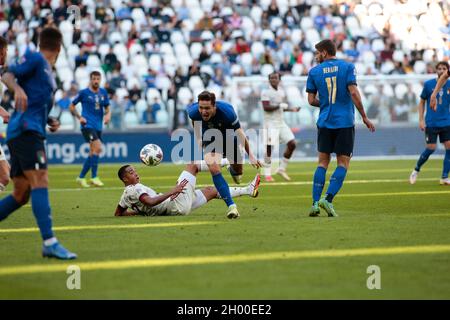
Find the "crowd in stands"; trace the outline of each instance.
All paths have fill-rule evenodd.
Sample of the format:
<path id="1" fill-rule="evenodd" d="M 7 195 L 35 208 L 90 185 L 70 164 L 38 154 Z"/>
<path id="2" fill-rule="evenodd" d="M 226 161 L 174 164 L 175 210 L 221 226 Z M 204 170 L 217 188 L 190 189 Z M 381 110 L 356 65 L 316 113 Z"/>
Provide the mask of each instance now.
<path id="1" fill-rule="evenodd" d="M 202 90 L 207 87 L 228 100 L 233 93 L 229 80 L 237 76 L 266 76 L 274 70 L 279 70 L 283 75 L 306 76 L 313 63 L 314 44 L 321 39 L 332 38 L 338 45 L 338 57 L 354 62 L 360 75 L 393 74 L 433 74 L 436 61 L 450 60 L 450 6 L 447 0 L 362 0 L 358 1 L 336 0 L 158 0 L 72 0 L 23 0 L 3 1 L 0 6 L 0 32 L 9 42 L 8 60 L 10 64 L 27 50 L 34 50 L 37 45 L 37 36 L 43 27 L 56 26 L 63 32 L 64 46 L 56 66 L 58 87 L 55 112 L 59 112 L 66 127 L 75 127 L 75 123 L 68 111 L 70 101 L 80 88 L 88 86 L 90 70 L 101 70 L 106 88 L 110 94 L 113 114 L 112 128 L 131 127 L 146 124 L 165 126 L 169 123 L 176 127 L 187 123 L 182 109 Z M 74 5 L 79 9 L 80 19 L 73 18 L 67 9 Z M 11 98 L 6 91 L 1 105 L 12 109 Z"/>

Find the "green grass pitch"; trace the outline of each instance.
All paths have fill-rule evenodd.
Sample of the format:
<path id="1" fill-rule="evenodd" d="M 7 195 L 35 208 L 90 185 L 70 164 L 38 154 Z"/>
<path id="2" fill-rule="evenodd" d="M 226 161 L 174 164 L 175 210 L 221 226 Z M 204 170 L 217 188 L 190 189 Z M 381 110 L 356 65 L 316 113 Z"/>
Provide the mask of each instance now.
<path id="1" fill-rule="evenodd" d="M 113 213 L 123 188 L 115 175 L 119 165 L 100 165 L 100 175 L 107 187 L 80 191 L 75 183 L 80 166 L 50 166 L 50 196 L 56 235 L 64 245 L 78 254 L 80 259 L 68 263 L 40 258 L 41 240 L 29 205 L 16 212 L 0 224 L 0 299 L 20 298 L 43 299 L 450 299 L 450 188 L 438 184 L 443 160 L 430 160 L 424 167 L 415 186 L 407 182 L 415 161 L 353 161 L 344 186 L 334 202 L 339 218 L 328 218 L 323 213 L 317 218 L 308 217 L 314 163 L 291 163 L 289 169 L 293 182 L 284 184 L 278 176 L 276 185 L 262 184 L 259 197 L 255 199 L 243 197 L 236 200 L 241 214 L 240 220 L 227 220 L 224 202 L 216 199 L 188 216 L 166 217 L 114 217 Z M 164 164 L 154 168 L 137 165 L 143 183 L 159 191 L 166 191 L 174 184 L 183 167 Z M 67 290 L 67 265 L 79 265 L 81 272 L 81 290 Z M 369 290 L 366 285 L 369 274 L 366 269 L 372 265 L 379 266 L 381 273 L 381 289 Z M 198 185 L 213 184 L 208 173 L 199 173 Z M 254 169 L 245 167 L 244 181 L 250 181 L 255 173 Z M 327 184 L 334 167 L 328 169 Z M 224 176 L 231 182 L 230 176 L 224 171 Z"/>

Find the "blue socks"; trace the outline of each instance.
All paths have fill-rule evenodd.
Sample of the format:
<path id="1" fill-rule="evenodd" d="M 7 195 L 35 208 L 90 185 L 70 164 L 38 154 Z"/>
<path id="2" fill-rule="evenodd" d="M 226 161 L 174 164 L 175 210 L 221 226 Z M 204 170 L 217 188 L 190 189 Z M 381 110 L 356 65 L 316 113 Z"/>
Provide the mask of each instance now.
<path id="1" fill-rule="evenodd" d="M 341 166 L 338 166 L 331 177 L 329 186 L 326 193 L 326 200 L 331 203 L 334 197 L 337 193 L 338 193 L 342 186 L 346 176 L 347 170 L 347 169 Z"/>
<path id="2" fill-rule="evenodd" d="M 83 165 L 82 170 L 80 173 L 79 178 L 84 178 L 90 169 L 91 167 L 91 156 L 89 156 L 85 161 Z"/>
<path id="3" fill-rule="evenodd" d="M 450 169 L 450 149 L 447 149 L 445 153 L 445 155 L 443 163 L 443 168 L 442 177 L 443 179 L 448 178 L 449 173 Z"/>
<path id="4" fill-rule="evenodd" d="M 227 206 L 234 205 L 234 202 L 231 196 L 230 192 L 229 187 L 226 181 L 223 177 L 221 173 L 212 176 L 213 182 L 217 190 L 221 197 L 225 202 Z"/>
<path id="5" fill-rule="evenodd" d="M 44 241 L 53 237 L 52 225 L 51 210 L 49 202 L 48 188 L 38 188 L 32 190 L 31 193 L 32 210 L 35 217 L 43 239 Z"/>
<path id="6" fill-rule="evenodd" d="M 99 156 L 97 155 L 92 155 L 91 158 L 91 162 L 92 178 L 96 178 L 97 177 L 97 173 L 99 160 Z"/>
<path id="7" fill-rule="evenodd" d="M 318 166 L 316 170 L 314 175 L 313 182 L 313 187 L 312 191 L 313 197 L 313 202 L 319 201 L 324 187 L 326 176 L 326 169 L 323 167 Z"/>
<path id="8" fill-rule="evenodd" d="M 21 206 L 15 199 L 12 195 L 10 195 L 0 200 L 0 221 L 4 220 L 5 219 L 13 212 L 21 207 Z"/>
<path id="9" fill-rule="evenodd" d="M 434 153 L 434 150 L 433 150 L 426 148 L 420 156 L 417 162 L 415 169 L 415 171 L 419 172 L 421 167 L 428 159 L 430 155 Z"/>

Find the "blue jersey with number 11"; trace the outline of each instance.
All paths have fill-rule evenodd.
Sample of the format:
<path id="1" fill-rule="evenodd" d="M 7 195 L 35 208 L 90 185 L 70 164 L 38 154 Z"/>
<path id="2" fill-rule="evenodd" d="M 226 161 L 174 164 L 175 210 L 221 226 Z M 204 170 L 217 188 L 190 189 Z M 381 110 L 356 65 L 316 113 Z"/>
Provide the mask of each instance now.
<path id="1" fill-rule="evenodd" d="M 336 59 L 330 59 L 316 66 L 310 70 L 307 80 L 306 91 L 309 93 L 319 93 L 320 111 L 317 126 L 321 128 L 328 128 L 332 129 L 341 128 L 345 128 L 354 126 L 354 120 L 355 116 L 354 109 L 354 105 L 348 87 L 350 85 L 356 85 L 356 73 L 354 65 L 345 61 Z"/>

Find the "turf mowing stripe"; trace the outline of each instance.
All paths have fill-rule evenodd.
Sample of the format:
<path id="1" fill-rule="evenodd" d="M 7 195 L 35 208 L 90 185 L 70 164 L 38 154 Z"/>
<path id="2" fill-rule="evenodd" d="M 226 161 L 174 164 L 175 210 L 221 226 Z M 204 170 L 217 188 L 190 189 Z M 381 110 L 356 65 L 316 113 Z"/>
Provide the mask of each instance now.
<path id="1" fill-rule="evenodd" d="M 385 247 L 350 249 L 322 250 L 300 251 L 272 252 L 264 253 L 250 253 L 233 255 L 211 256 L 184 257 L 170 258 L 156 258 L 102 261 L 94 262 L 76 262 L 78 261 L 54 264 L 28 265 L 23 265 L 4 267 L 0 267 L 0 276 L 24 274 L 60 272 L 65 272 L 70 265 L 77 265 L 82 271 L 107 270 L 172 266 L 184 266 L 214 264 L 240 263 L 261 261 L 278 260 L 288 260 L 318 258 L 332 258 L 385 255 L 414 254 L 450 253 L 450 245 L 425 245 L 423 246 Z"/>
<path id="2" fill-rule="evenodd" d="M 371 179 L 369 180 L 346 180 L 344 184 L 360 184 L 383 183 L 407 183 L 409 184 L 408 180 L 402 179 Z M 105 190 L 123 190 L 125 187 L 103 187 L 99 188 L 93 187 L 91 188 L 50 188 L 51 191 L 59 192 L 72 191 L 89 191 L 98 190 L 96 191 Z M 312 181 L 297 181 L 295 182 L 278 182 L 268 183 L 262 182 L 262 186 L 285 186 L 308 185 L 312 185 Z M 153 185 L 150 187 L 157 188 L 170 188 L 174 185 Z M 438 181 L 438 179 L 432 178 L 421 178 L 420 181 Z M 207 187 L 213 185 L 212 184 L 197 184 L 196 187 L 199 188 Z"/>
<path id="3" fill-rule="evenodd" d="M 216 224 L 221 222 L 214 222 L 200 221 L 198 222 L 188 222 L 166 223 L 138 224 L 107 225 L 96 225 L 74 226 L 62 226 L 52 228 L 56 231 L 95 230 L 108 229 L 127 229 L 150 228 L 168 227 L 189 226 L 205 225 L 212 224 Z M 32 227 L 30 228 L 24 228 L 4 229 L 0 229 L 0 233 L 12 233 L 35 232 L 40 230 L 37 228 Z"/>

